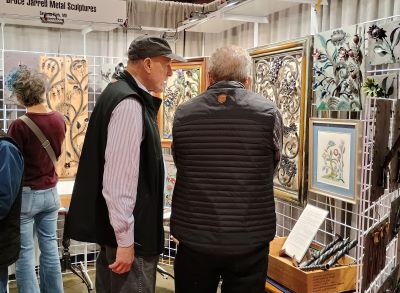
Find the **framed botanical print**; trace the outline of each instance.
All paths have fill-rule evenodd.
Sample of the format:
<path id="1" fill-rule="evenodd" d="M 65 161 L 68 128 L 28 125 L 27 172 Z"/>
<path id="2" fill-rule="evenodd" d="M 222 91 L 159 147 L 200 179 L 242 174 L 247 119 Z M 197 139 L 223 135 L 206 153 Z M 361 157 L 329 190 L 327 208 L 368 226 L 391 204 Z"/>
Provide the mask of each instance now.
<path id="1" fill-rule="evenodd" d="M 335 198 L 352 203 L 356 203 L 360 192 L 361 157 L 362 141 L 362 121 L 356 120 L 324 119 L 310 118 L 309 159 L 309 191 Z"/>
<path id="2" fill-rule="evenodd" d="M 206 86 L 206 63 L 205 59 L 194 59 L 184 63 L 172 63 L 172 76 L 168 78 L 166 86 L 163 95 L 163 101 L 160 113 L 159 124 L 162 146 L 168 148 L 171 146 L 172 138 L 172 129 L 175 112 L 179 105 L 197 96 L 205 90 Z"/>
<path id="3" fill-rule="evenodd" d="M 274 180 L 274 195 L 280 198 L 298 203 L 303 203 L 305 195 L 305 185 L 307 172 L 304 173 L 307 153 L 305 151 L 307 141 L 305 138 L 306 135 L 309 107 L 307 100 L 311 93 L 310 79 L 311 73 L 310 57 L 311 55 L 311 38 L 302 38 L 297 40 L 251 49 L 249 53 L 253 61 L 253 90 L 276 104 L 282 116 L 283 122 L 283 144 L 281 158 Z"/>

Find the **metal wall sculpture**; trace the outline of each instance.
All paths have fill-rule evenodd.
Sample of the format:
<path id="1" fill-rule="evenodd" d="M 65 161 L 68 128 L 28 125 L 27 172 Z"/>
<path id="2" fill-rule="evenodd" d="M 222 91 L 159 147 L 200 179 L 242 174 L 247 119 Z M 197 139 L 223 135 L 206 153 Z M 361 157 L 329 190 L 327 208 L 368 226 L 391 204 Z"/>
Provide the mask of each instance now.
<path id="1" fill-rule="evenodd" d="M 367 77 L 362 88 L 362 89 L 367 96 L 388 99 L 398 99 L 398 74 L 385 74 L 383 75 L 376 75 Z"/>
<path id="2" fill-rule="evenodd" d="M 102 91 L 106 88 L 109 83 L 116 80 L 116 78 L 119 74 L 125 70 L 126 65 L 123 64 L 125 63 L 121 61 L 121 62 L 115 64 L 113 63 L 105 63 L 101 65 L 100 72 L 101 79 L 100 81 L 99 90 Z"/>
<path id="3" fill-rule="evenodd" d="M 50 84 L 50 89 L 47 94 L 47 102 L 50 109 L 60 112 L 64 115 L 67 128 L 65 142 L 64 140 L 63 151 L 58 161 L 57 168 L 57 172 L 60 178 L 64 178 L 75 177 L 78 165 L 88 121 L 88 65 L 86 60 L 81 58 L 74 58 L 70 56 L 64 57 L 53 57 L 41 56 L 39 70 L 48 76 Z"/>
<path id="4" fill-rule="evenodd" d="M 313 76 L 313 88 L 317 110 L 350 111 L 361 111 L 363 106 L 361 88 L 363 82 L 363 76 L 365 64 L 364 59 L 365 43 L 363 37 L 363 27 L 354 25 L 349 27 L 321 33 L 314 36 L 314 53 Z"/>
<path id="5" fill-rule="evenodd" d="M 376 24 L 368 26 L 366 30 L 366 36 L 368 39 L 368 63 L 371 65 L 376 65 L 400 62 L 400 21 L 394 21 L 381 25 L 376 25 Z"/>
<path id="6" fill-rule="evenodd" d="M 195 60 L 185 63 L 173 63 L 172 68 L 173 74 L 167 81 L 163 96 L 163 105 L 159 122 L 160 126 L 162 143 L 163 147 L 170 147 L 172 139 L 172 129 L 175 112 L 179 105 L 198 95 L 205 90 L 206 79 L 205 74 L 206 68 L 206 63 L 204 59 L 199 60 Z"/>
<path id="7" fill-rule="evenodd" d="M 309 96 L 310 50 L 310 38 L 301 39 L 253 49 L 250 52 L 253 62 L 253 90 L 275 103 L 279 109 L 282 115 L 284 127 L 283 140 L 283 147 L 281 161 L 274 179 L 274 195 L 287 200 L 303 203 L 305 192 L 306 173 L 305 168 L 306 156 L 305 152 L 306 142 L 305 135 L 307 127 L 308 113 L 307 97 Z"/>

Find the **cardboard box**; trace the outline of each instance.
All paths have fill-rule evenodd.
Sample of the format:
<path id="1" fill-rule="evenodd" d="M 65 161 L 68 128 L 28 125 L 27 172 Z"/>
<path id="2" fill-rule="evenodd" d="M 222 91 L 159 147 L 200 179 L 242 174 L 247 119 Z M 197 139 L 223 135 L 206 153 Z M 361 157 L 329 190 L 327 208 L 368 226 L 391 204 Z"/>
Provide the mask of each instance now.
<path id="1" fill-rule="evenodd" d="M 335 293 L 353 290 L 356 288 L 357 265 L 349 265 L 354 262 L 351 258 L 346 256 L 339 260 L 339 263 L 345 266 L 335 267 L 326 271 L 320 270 L 310 271 L 308 272 L 302 271 L 294 266 L 290 257 L 282 257 L 278 255 L 287 237 L 280 237 L 274 239 L 270 244 L 270 249 L 268 267 L 268 277 L 269 277 L 289 289 L 299 293 Z M 312 244 L 312 246 L 317 248 L 317 245 Z"/>

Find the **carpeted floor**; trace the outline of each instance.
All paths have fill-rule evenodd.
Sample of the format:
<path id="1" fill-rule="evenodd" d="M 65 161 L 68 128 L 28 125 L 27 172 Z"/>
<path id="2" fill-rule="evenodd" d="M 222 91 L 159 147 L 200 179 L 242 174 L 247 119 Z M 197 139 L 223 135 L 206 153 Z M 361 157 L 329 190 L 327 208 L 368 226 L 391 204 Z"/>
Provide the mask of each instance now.
<path id="1" fill-rule="evenodd" d="M 63 275 L 64 285 L 64 293 L 84 293 L 88 292 L 88 291 L 84 283 L 76 276 L 72 274 L 67 274 Z M 157 274 L 156 289 L 156 293 L 174 293 L 174 283 L 173 279 L 169 277 L 165 280 L 158 272 Z M 10 293 L 18 293 L 16 288 L 16 284 L 13 280 L 10 284 Z M 89 275 L 94 286 L 95 276 L 95 271 L 89 271 Z M 173 268 L 169 266 L 162 266 L 168 273 L 173 273 Z M 97 290 L 92 290 L 91 293 Z"/>

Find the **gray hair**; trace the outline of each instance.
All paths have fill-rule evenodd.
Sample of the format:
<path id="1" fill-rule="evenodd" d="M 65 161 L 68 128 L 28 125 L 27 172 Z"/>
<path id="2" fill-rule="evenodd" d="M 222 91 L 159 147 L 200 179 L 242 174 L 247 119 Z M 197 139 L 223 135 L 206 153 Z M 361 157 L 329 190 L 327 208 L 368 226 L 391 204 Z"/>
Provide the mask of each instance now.
<path id="1" fill-rule="evenodd" d="M 236 46 L 228 46 L 219 48 L 214 52 L 210 58 L 209 63 L 209 73 L 215 82 L 222 81 L 235 81 L 244 82 L 247 78 L 251 76 L 251 59 L 247 51 L 240 47 Z"/>
<path id="2" fill-rule="evenodd" d="M 23 65 L 19 67 L 16 73 L 15 78 L 12 83 L 12 91 L 18 100 L 23 106 L 28 107 L 43 103 L 45 100 L 44 94 L 45 94 L 47 87 L 47 79 L 45 75 L 32 70 L 27 67 Z"/>

